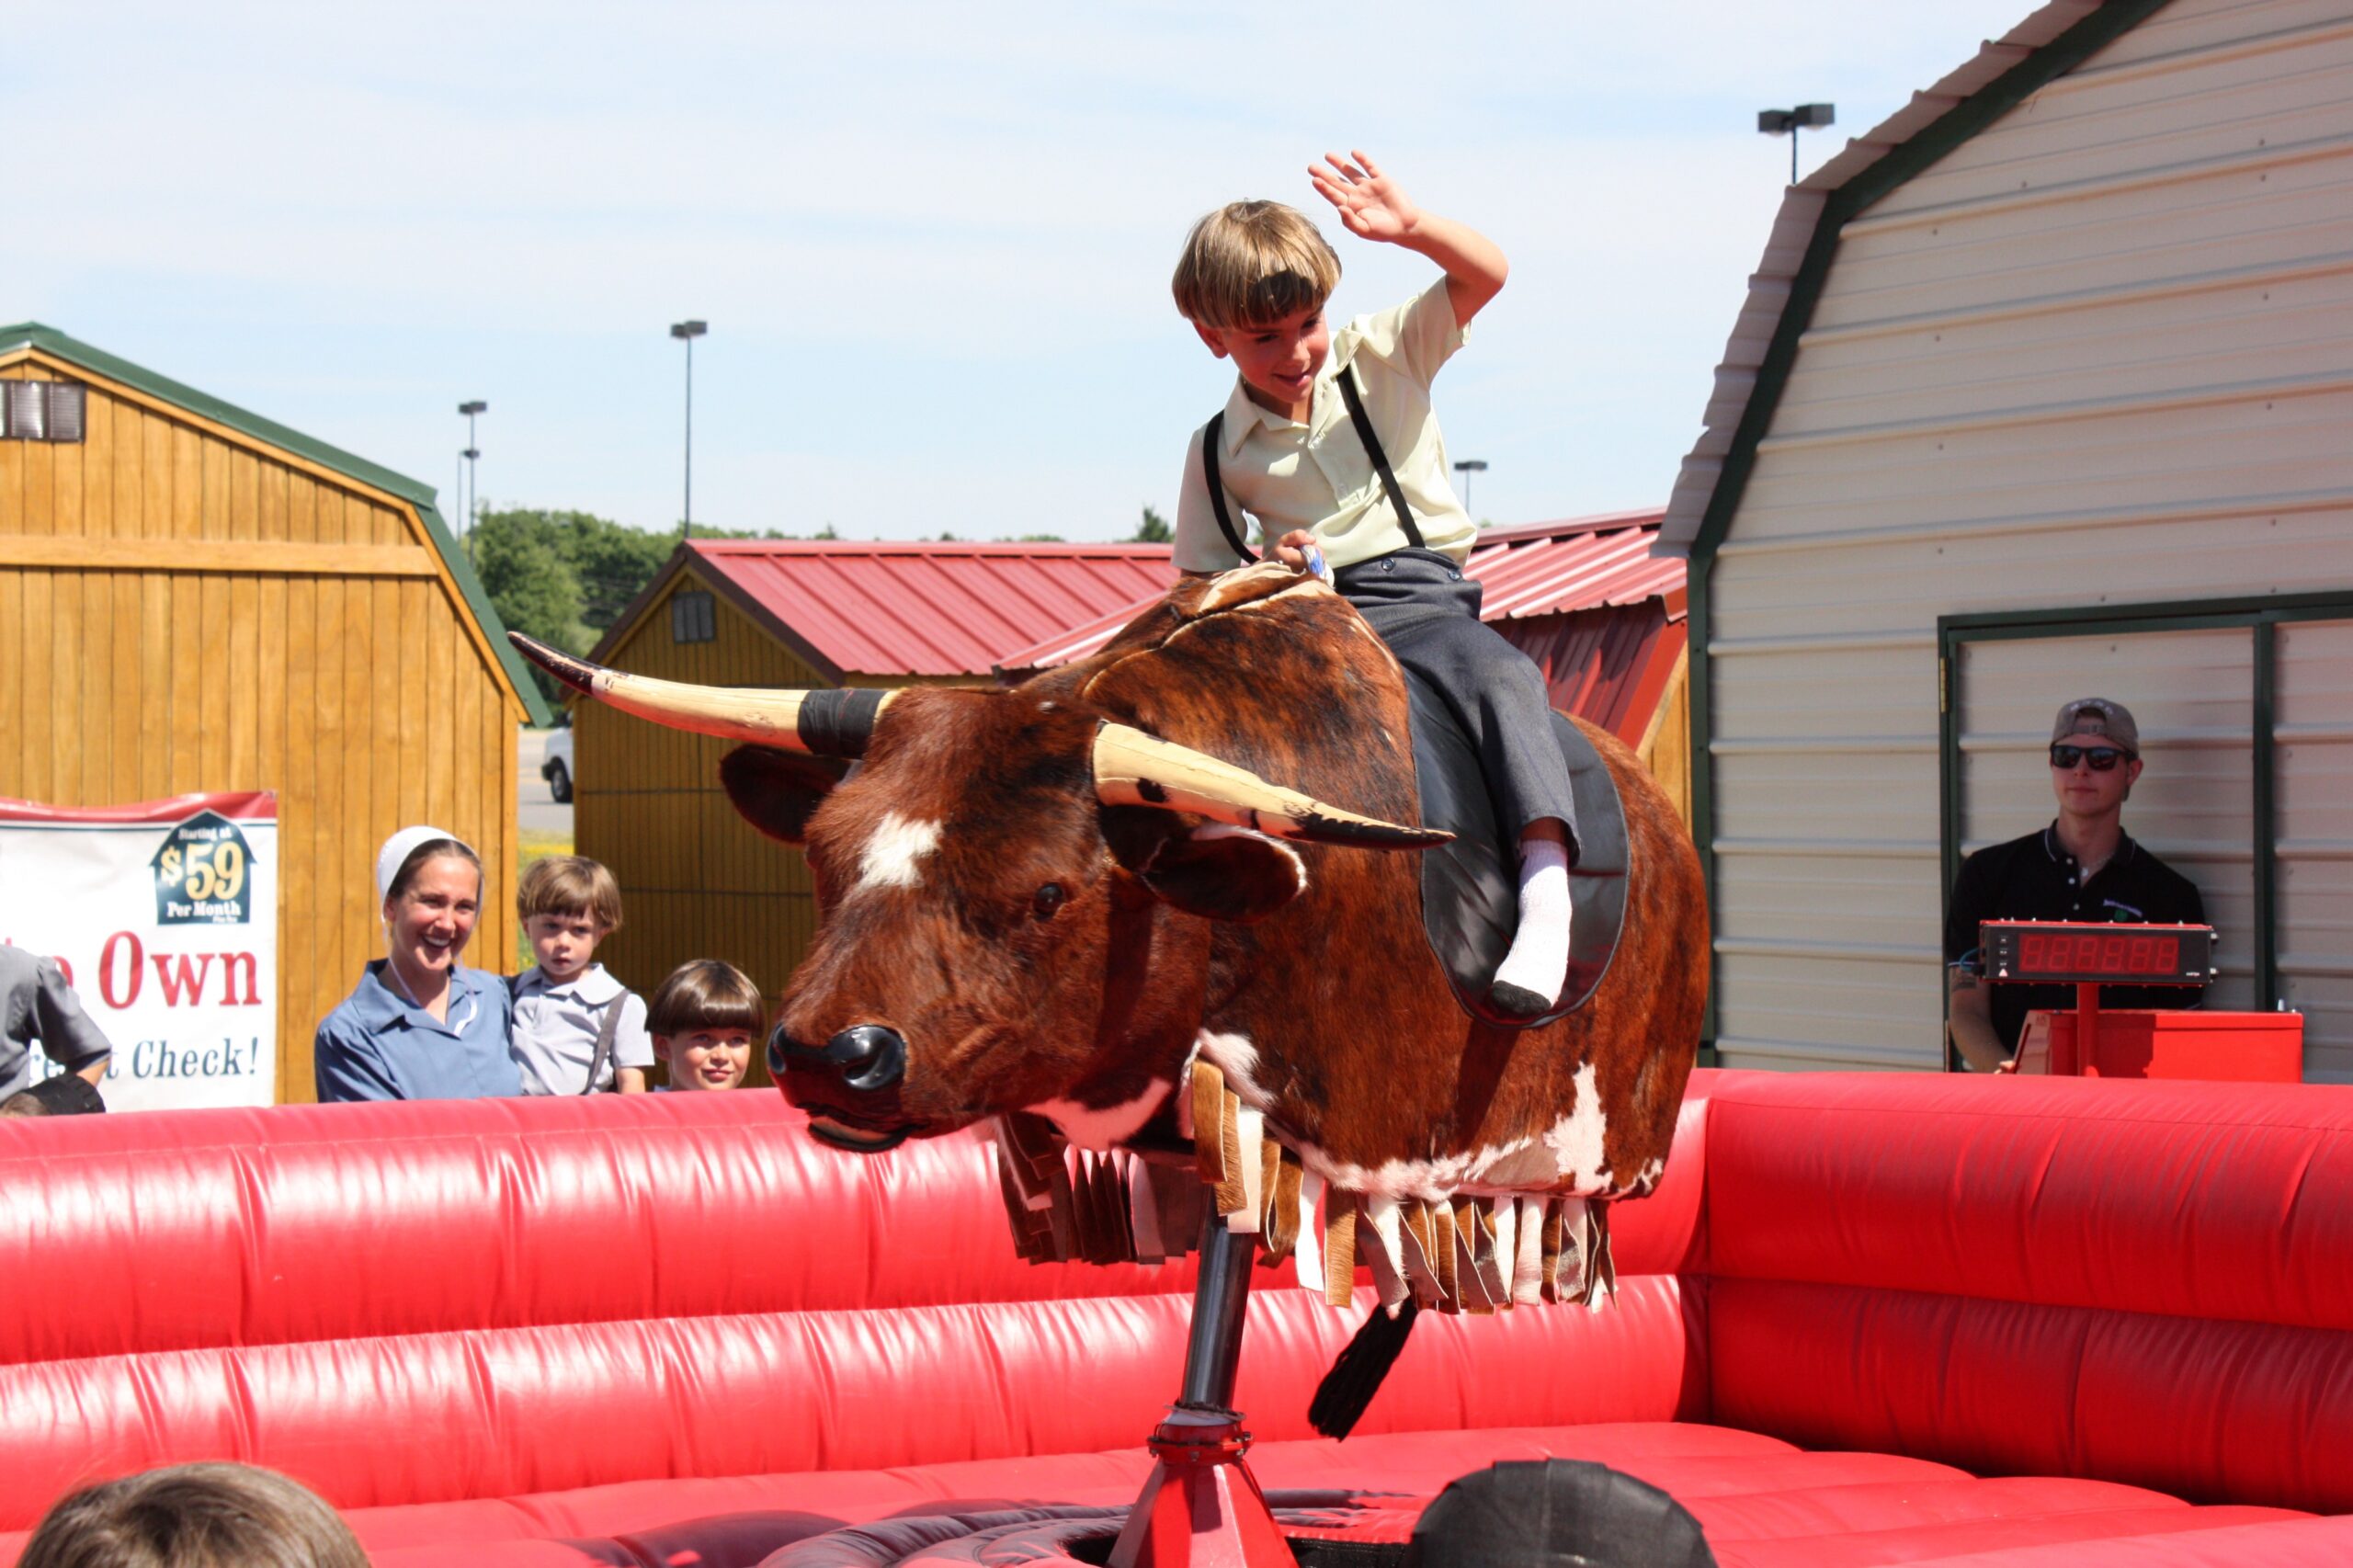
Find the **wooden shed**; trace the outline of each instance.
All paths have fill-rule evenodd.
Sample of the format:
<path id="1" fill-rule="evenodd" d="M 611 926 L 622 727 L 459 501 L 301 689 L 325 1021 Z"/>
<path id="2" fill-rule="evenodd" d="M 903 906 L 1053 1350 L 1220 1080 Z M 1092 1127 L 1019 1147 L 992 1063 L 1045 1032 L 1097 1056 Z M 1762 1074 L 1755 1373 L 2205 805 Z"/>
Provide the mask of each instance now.
<path id="1" fill-rule="evenodd" d="M 1172 575 L 1166 546 L 695 540 L 684 544 L 592 653 L 597 662 L 634 673 L 706 685 L 801 687 L 994 684 L 994 668 L 1008 652 L 1162 589 Z M 766 840 L 740 819 L 718 786 L 718 763 L 733 744 L 654 726 L 593 703 L 575 703 L 575 845 L 612 869 L 623 892 L 625 926 L 599 952 L 618 976 L 647 994 L 676 966 L 694 958 L 719 957 L 745 970 L 772 996 L 780 993 L 815 929 L 807 865 L 798 852 Z"/>
<path id="2" fill-rule="evenodd" d="M 402 825 L 429 820 L 475 845 L 491 877 L 471 957 L 486 967 L 512 968 L 517 724 L 546 716 L 472 573 L 452 544 L 427 487 L 37 324 L 0 328 L 0 384 L 41 388 L 11 392 L 0 446 L 0 794 L 72 806 L 117 804 L 197 790 L 275 790 L 280 822 L 278 1099 L 311 1100 L 313 1029 L 383 949 L 372 861 L 382 837 Z"/>
<path id="3" fill-rule="evenodd" d="M 2097 693 L 2135 710 L 2147 768 L 2124 812 L 2125 829 L 2199 884 L 2222 941 L 2211 1006 L 2304 1012 L 2310 1079 L 2353 1080 L 2353 12 L 2343 0 L 2066 0 L 2045 6 L 1789 192 L 1665 523 L 1667 540 L 1689 549 L 1697 835 L 1709 861 L 1716 924 L 1713 1049 L 1727 1065 L 1936 1067 L 1943 1061 L 1942 908 L 1961 856 L 2043 825 L 2054 813 L 2043 749 L 2060 702 Z"/>

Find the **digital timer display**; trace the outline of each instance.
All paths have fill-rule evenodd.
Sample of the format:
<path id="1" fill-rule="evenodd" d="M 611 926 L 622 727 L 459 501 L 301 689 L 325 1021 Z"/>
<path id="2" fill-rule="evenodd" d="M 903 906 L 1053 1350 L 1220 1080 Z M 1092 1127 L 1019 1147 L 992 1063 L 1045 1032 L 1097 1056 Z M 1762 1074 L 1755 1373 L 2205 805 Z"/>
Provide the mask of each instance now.
<path id="1" fill-rule="evenodd" d="M 2209 926 L 2026 922 L 1984 922 L 1981 928 L 1984 978 L 1994 982 L 2065 983 L 2124 983 L 2202 985 L 2211 982 L 2213 931 Z"/>
<path id="2" fill-rule="evenodd" d="M 2179 938 L 2135 937 L 2028 932 L 2019 941 L 2019 966 L 2036 971 L 2085 971 L 2104 975 L 2173 974 L 2178 966 Z"/>

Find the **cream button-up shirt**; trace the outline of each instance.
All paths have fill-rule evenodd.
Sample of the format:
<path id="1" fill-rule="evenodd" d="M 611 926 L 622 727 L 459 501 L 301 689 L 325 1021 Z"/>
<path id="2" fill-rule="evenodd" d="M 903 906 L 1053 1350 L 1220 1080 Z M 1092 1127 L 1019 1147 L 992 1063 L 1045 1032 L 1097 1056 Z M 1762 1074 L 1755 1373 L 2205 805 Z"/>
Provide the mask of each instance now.
<path id="1" fill-rule="evenodd" d="M 1259 525 L 1259 548 L 1296 528 L 1312 532 L 1335 570 L 1389 553 L 1410 545 L 1335 381 L 1341 369 L 1353 364 L 1366 410 L 1428 548 L 1464 562 L 1478 531 L 1451 488 L 1449 466 L 1429 390 L 1436 372 L 1465 340 L 1442 278 L 1419 296 L 1388 311 L 1354 319 L 1334 335 L 1332 349 L 1312 389 L 1308 423 L 1300 424 L 1254 403 L 1238 379 L 1226 406 L 1218 457 L 1230 513 L 1246 540 L 1252 517 Z M 1217 525 L 1200 459 L 1205 423 L 1188 440 L 1175 529 L 1174 561 L 1180 571 L 1217 573 L 1240 562 Z"/>

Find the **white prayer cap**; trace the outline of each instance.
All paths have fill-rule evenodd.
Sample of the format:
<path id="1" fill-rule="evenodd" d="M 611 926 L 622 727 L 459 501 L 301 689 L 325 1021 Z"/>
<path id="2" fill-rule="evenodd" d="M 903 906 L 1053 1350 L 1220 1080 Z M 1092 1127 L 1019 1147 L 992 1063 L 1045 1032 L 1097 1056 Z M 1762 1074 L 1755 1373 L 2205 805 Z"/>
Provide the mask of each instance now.
<path id="1" fill-rule="evenodd" d="M 461 843 L 455 835 L 431 825 L 415 825 L 398 830 L 384 842 L 376 861 L 376 875 L 381 899 L 390 899 L 392 882 L 405 860 L 420 846 L 438 839 L 447 839 Z"/>

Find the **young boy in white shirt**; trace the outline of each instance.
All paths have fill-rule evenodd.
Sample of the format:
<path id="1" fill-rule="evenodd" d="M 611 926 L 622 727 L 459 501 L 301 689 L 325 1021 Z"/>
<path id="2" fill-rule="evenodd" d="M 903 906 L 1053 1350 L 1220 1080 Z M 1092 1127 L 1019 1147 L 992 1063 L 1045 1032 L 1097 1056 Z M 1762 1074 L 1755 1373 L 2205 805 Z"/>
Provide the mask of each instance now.
<path id="1" fill-rule="evenodd" d="M 766 1003 L 757 987 L 745 974 L 720 960 L 697 960 L 678 967 L 656 991 L 648 1018 L 656 1055 L 668 1068 L 670 1090 L 729 1090 L 740 1085 L 748 1071 L 753 1040 L 765 1026 Z"/>
<path id="2" fill-rule="evenodd" d="M 581 856 L 551 856 L 531 863 L 519 881 L 517 907 L 538 962 L 512 983 L 514 1011 L 510 1045 L 527 1095 L 572 1095 L 596 1091 L 642 1092 L 654 1054 L 646 1026 L 646 1005 L 593 960 L 596 948 L 621 925 L 619 887 L 607 867 Z"/>
<path id="3" fill-rule="evenodd" d="M 1421 210 L 1361 151 L 1309 168 L 1312 184 L 1354 235 L 1414 250 L 1438 265 L 1443 278 L 1406 304 L 1330 329 L 1324 312 L 1340 277 L 1339 258 L 1303 214 L 1274 201 L 1236 202 L 1201 218 L 1190 233 L 1172 284 L 1177 306 L 1216 357 L 1233 359 L 1239 378 L 1224 409 L 1189 439 L 1175 529 L 1175 564 L 1188 574 L 1210 575 L 1252 559 L 1236 507 L 1256 515 L 1268 555 L 1303 571 L 1317 564 L 1406 665 L 1441 690 L 1482 757 L 1500 830 L 1518 838 L 1520 926 L 1488 995 L 1497 1012 L 1525 1020 L 1549 1012 L 1563 989 L 1569 954 L 1569 869 L 1576 846 L 1571 781 L 1554 738 L 1543 676 L 1525 655 L 1479 620 L 1480 585 L 1461 571 L 1478 530 L 1456 498 L 1428 389 L 1438 369 L 1462 343 L 1469 322 L 1502 288 L 1508 267 L 1498 247 L 1464 225 Z"/>

